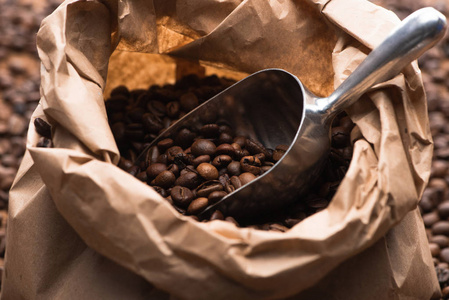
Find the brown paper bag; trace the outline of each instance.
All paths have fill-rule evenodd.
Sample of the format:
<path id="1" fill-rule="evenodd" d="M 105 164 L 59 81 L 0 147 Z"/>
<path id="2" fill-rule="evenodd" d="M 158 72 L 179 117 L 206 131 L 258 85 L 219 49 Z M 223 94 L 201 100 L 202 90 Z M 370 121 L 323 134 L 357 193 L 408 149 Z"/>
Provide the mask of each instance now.
<path id="1" fill-rule="evenodd" d="M 285 233 L 268 232 L 236 227 L 232 224 L 220 221 L 199 223 L 180 215 L 151 188 L 116 167 L 119 154 L 107 122 L 102 94 L 118 83 L 125 84 L 131 88 L 175 81 L 176 57 L 200 62 L 210 72 L 251 72 L 270 67 L 282 68 L 295 74 L 310 90 L 319 95 L 329 95 L 399 21 L 394 14 L 363 0 L 232 1 L 179 1 L 106 0 L 102 1 L 67 1 L 42 23 L 38 36 L 38 47 L 42 65 L 41 102 L 33 117 L 43 117 L 52 124 L 55 149 L 35 148 L 38 137 L 31 121 L 28 137 L 28 149 L 11 191 L 6 259 L 2 290 L 2 299 L 162 299 L 172 297 L 183 299 L 426 299 L 439 296 L 439 289 L 417 204 L 429 177 L 432 146 L 420 73 L 415 62 L 394 79 L 377 86 L 347 111 L 358 127 L 353 131 L 354 155 L 346 176 L 328 208 L 304 220 Z M 243 73 L 231 73 L 238 77 Z"/>

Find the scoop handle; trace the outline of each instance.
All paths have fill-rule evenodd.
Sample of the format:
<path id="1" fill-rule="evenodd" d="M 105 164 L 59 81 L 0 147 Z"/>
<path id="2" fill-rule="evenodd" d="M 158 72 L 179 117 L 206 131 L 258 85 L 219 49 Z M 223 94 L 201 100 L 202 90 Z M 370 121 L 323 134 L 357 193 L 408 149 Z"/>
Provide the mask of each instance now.
<path id="1" fill-rule="evenodd" d="M 421 55 L 433 46 L 444 36 L 447 26 L 445 16 L 431 7 L 427 7 L 416 11 L 403 20 L 399 26 L 394 30 L 387 37 L 379 46 L 375 48 L 350 76 L 328 97 L 317 100 L 317 105 L 330 116 L 336 115 L 359 99 L 366 91 L 374 85 L 392 78 L 399 74 L 403 68 Z"/>

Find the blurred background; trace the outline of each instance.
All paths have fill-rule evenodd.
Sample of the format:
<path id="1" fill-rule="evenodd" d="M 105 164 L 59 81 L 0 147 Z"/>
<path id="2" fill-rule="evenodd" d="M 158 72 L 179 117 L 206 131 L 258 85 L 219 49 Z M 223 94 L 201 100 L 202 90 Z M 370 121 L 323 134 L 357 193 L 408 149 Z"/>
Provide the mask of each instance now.
<path id="1" fill-rule="evenodd" d="M 0 270 L 2 270 L 6 241 L 6 234 L 8 203 L 8 192 L 16 174 L 25 150 L 27 129 L 30 118 L 39 101 L 40 68 L 36 44 L 36 34 L 42 20 L 60 4 L 63 0 L 0 0 Z M 423 78 L 428 100 L 428 107 L 431 129 L 435 144 L 435 149 L 430 182 L 420 203 L 420 207 L 430 243 L 430 250 L 433 256 L 438 277 L 445 298 L 449 298 L 449 199 L 448 195 L 449 179 L 449 121 L 449 33 L 442 41 L 420 58 L 419 63 L 423 73 Z M 393 11 L 402 19 L 420 7 L 431 6 L 449 17 L 449 0 L 372 0 L 370 1 Z"/>

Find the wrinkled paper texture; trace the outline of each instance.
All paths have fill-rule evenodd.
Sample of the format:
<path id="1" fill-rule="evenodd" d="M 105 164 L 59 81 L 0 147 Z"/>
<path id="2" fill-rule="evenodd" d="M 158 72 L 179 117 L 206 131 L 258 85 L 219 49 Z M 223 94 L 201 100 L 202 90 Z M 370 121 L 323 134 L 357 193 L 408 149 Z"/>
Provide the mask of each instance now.
<path id="1" fill-rule="evenodd" d="M 227 74 L 237 79 L 264 68 L 282 68 L 294 74 L 316 95 L 329 95 L 383 39 L 399 21 L 393 13 L 362 0 L 239 1 L 235 0 L 157 1 L 106 0 L 102 1 L 66 1 L 42 23 L 36 40 L 42 64 L 41 102 L 33 117 L 43 117 L 51 123 L 55 149 L 35 148 L 38 138 L 31 121 L 28 137 L 28 149 L 11 192 L 6 268 L 2 291 L 5 300 L 16 294 L 25 299 L 89 298 L 118 299 L 168 299 L 168 294 L 180 299 L 379 299 L 427 299 L 440 293 L 417 204 L 429 177 L 432 149 L 425 97 L 419 70 L 415 62 L 394 79 L 378 85 L 346 111 L 358 127 L 353 131 L 354 155 L 346 176 L 328 208 L 304 220 L 285 233 L 269 232 L 237 227 L 223 220 L 201 224 L 179 214 L 151 188 L 115 166 L 120 157 L 107 121 L 103 95 L 120 83 L 132 88 L 174 82 L 178 65 L 184 60 L 199 61 L 205 72 Z"/>

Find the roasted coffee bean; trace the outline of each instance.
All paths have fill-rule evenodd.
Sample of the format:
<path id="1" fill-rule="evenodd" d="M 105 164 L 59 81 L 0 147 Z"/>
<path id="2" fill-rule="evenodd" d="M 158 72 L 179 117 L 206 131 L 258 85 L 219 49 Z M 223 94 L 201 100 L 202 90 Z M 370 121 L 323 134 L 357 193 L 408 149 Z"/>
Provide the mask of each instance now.
<path id="1" fill-rule="evenodd" d="M 332 141 L 332 146 L 336 148 L 342 148 L 348 146 L 350 141 L 349 140 L 349 132 L 344 128 L 340 126 L 338 127 L 334 127 L 331 129 Z"/>
<path id="2" fill-rule="evenodd" d="M 194 198 L 194 195 L 191 190 L 185 187 L 179 186 L 174 186 L 171 190 L 170 194 L 172 199 L 175 204 L 183 208 L 187 208 L 190 204 Z"/>
<path id="3" fill-rule="evenodd" d="M 37 132 L 37 133 L 46 138 L 51 139 L 51 126 L 47 122 L 40 118 L 35 118 L 34 123 L 35 128 Z"/>
<path id="4" fill-rule="evenodd" d="M 175 182 L 176 178 L 174 174 L 172 172 L 165 170 L 166 171 L 162 171 L 159 175 L 158 174 L 154 180 L 154 184 L 163 188 L 168 188 L 172 186 Z"/>
<path id="5" fill-rule="evenodd" d="M 160 163 L 164 163 L 165 165 L 166 161 L 165 163 L 159 160 L 160 152 L 157 146 L 152 146 L 148 151 L 146 156 L 147 158 L 147 164 L 149 164 L 149 165 L 153 163 L 159 162 Z"/>
<path id="6" fill-rule="evenodd" d="M 196 169 L 198 172 L 200 176 L 201 176 L 206 180 L 214 180 L 218 179 L 218 171 L 212 164 L 208 163 L 201 163 Z"/>
<path id="7" fill-rule="evenodd" d="M 187 128 L 182 128 L 177 134 L 175 138 L 175 142 L 177 146 L 178 145 L 183 148 L 189 147 L 192 143 L 196 136 L 197 135 Z"/>
<path id="8" fill-rule="evenodd" d="M 151 113 L 147 113 L 142 116 L 142 120 L 143 126 L 147 132 L 158 134 L 164 127 L 163 126 L 161 119 L 155 116 L 155 115 Z"/>
<path id="9" fill-rule="evenodd" d="M 431 227 L 437 222 L 441 219 L 440 218 L 437 212 L 434 211 L 423 215 L 423 219 L 424 223 L 425 226 L 430 228 Z"/>
<path id="10" fill-rule="evenodd" d="M 219 133 L 219 126 L 216 124 L 207 124 L 200 128 L 200 134 L 206 138 L 214 138 L 218 137 Z"/>
<path id="11" fill-rule="evenodd" d="M 148 178 L 147 173 L 145 172 L 141 172 L 137 174 L 136 177 L 137 178 L 142 181 L 145 182 L 147 182 Z"/>
<path id="12" fill-rule="evenodd" d="M 187 213 L 192 215 L 193 214 L 197 214 L 204 210 L 209 204 L 208 199 L 204 197 L 199 197 L 201 198 L 197 198 L 191 202 L 187 209 Z"/>
<path id="13" fill-rule="evenodd" d="M 238 176 L 241 182 L 242 186 L 245 185 L 255 179 L 257 177 L 252 173 L 246 172 L 244 173 L 243 173 Z"/>
<path id="14" fill-rule="evenodd" d="M 166 115 L 166 109 L 165 104 L 160 101 L 155 100 L 151 100 L 147 105 L 147 108 L 150 112 L 159 117 L 164 117 L 162 116 Z"/>
<path id="15" fill-rule="evenodd" d="M 436 222 L 432 227 L 432 234 L 435 235 L 442 235 L 449 236 L 449 221 L 438 221 L 440 222 Z"/>
<path id="16" fill-rule="evenodd" d="M 167 164 L 168 162 L 167 154 L 164 153 L 164 154 L 159 155 L 156 160 L 157 163 Z"/>
<path id="17" fill-rule="evenodd" d="M 210 155 L 200 155 L 192 160 L 192 165 L 196 167 L 202 163 L 206 163 L 210 162 L 211 158 Z"/>
<path id="18" fill-rule="evenodd" d="M 138 166 L 132 166 L 131 168 L 126 171 L 133 176 L 136 176 L 140 171 Z"/>
<path id="19" fill-rule="evenodd" d="M 183 153 L 183 149 L 181 147 L 177 146 L 173 146 L 166 150 L 166 152 L 168 161 L 173 162 L 175 159 L 175 157 L 182 153 Z"/>
<path id="20" fill-rule="evenodd" d="M 267 151 L 263 145 L 258 142 L 251 139 L 246 139 L 245 146 L 245 147 L 249 152 L 252 156 L 253 155 L 260 153 L 264 153 L 267 157 L 268 156 Z"/>
<path id="21" fill-rule="evenodd" d="M 238 136 L 234 138 L 234 143 L 238 144 L 240 147 L 241 148 L 245 147 L 247 138 L 243 136 Z"/>
<path id="22" fill-rule="evenodd" d="M 449 201 L 445 201 L 440 204 L 439 204 L 437 208 L 439 216 L 443 219 L 445 219 L 449 217 Z"/>
<path id="23" fill-rule="evenodd" d="M 445 248 L 443 249 L 442 249 L 440 253 L 440 257 L 443 262 L 449 263 L 449 248 Z"/>
<path id="24" fill-rule="evenodd" d="M 168 197 L 169 195 L 166 190 L 161 187 L 157 186 L 152 186 L 155 191 L 159 193 L 162 197 Z M 171 198 L 170 199 L 171 201 Z"/>
<path id="25" fill-rule="evenodd" d="M 272 157 L 275 162 L 279 161 L 284 155 L 285 153 L 285 151 L 281 150 L 274 150 L 273 153 Z"/>
<path id="26" fill-rule="evenodd" d="M 194 94 L 190 92 L 181 96 L 180 100 L 180 104 L 183 110 L 187 112 L 191 111 L 193 109 L 197 106 L 199 105 L 199 103 L 198 99 L 195 94 Z"/>
<path id="27" fill-rule="evenodd" d="M 215 151 L 215 155 L 219 156 L 220 155 L 227 155 L 231 157 L 234 157 L 235 155 L 235 151 L 233 147 L 229 144 L 222 144 L 218 146 Z"/>
<path id="28" fill-rule="evenodd" d="M 262 174 L 263 173 L 264 173 L 268 171 L 273 167 L 271 166 L 263 165 L 265 166 L 262 166 L 260 169 Z"/>
<path id="29" fill-rule="evenodd" d="M 174 141 L 171 139 L 169 137 L 158 142 L 157 145 L 158 148 L 161 153 L 165 152 L 166 150 L 170 148 L 174 145 Z"/>
<path id="30" fill-rule="evenodd" d="M 193 172 L 188 172 L 183 174 L 182 174 L 176 179 L 175 184 L 181 186 L 186 187 L 190 189 L 195 189 L 201 182 L 199 175 Z"/>
<path id="31" fill-rule="evenodd" d="M 230 179 L 231 184 L 233 185 L 235 189 L 241 188 L 242 184 L 238 176 L 232 176 Z"/>
<path id="32" fill-rule="evenodd" d="M 178 177 L 180 174 L 180 169 L 178 165 L 176 164 L 171 164 L 167 166 L 167 170 L 172 172 L 175 176 L 176 177 Z"/>
<path id="33" fill-rule="evenodd" d="M 162 172 L 167 170 L 167 166 L 165 164 L 159 163 L 154 163 L 150 165 L 149 165 L 146 171 L 147 175 L 150 180 L 152 180 L 158 176 Z"/>
<path id="34" fill-rule="evenodd" d="M 214 210 L 214 214 L 213 212 L 210 218 L 211 222 L 213 220 L 224 220 L 224 216 L 222 212 L 218 210 L 216 210 L 215 212 Z"/>
<path id="35" fill-rule="evenodd" d="M 224 187 L 223 186 L 218 180 L 209 180 L 211 181 L 207 181 L 199 185 L 196 189 L 196 195 L 199 197 L 207 197 L 212 193 L 218 191 L 222 191 Z"/>
<path id="36" fill-rule="evenodd" d="M 121 156 L 119 163 L 119 167 L 123 170 L 127 171 L 129 169 L 133 166 L 133 163 L 130 161 L 122 157 Z"/>
<path id="37" fill-rule="evenodd" d="M 232 160 L 231 156 L 227 155 L 219 155 L 215 157 L 212 162 L 212 165 L 216 167 L 216 168 L 220 168 L 228 166 L 232 161 Z"/>
<path id="38" fill-rule="evenodd" d="M 180 111 L 180 105 L 178 101 L 172 101 L 166 104 L 166 110 L 168 117 L 174 119 L 178 118 Z"/>
<path id="39" fill-rule="evenodd" d="M 215 152 L 217 147 L 216 146 L 212 141 L 205 139 L 198 139 L 192 144 L 191 148 L 192 154 L 196 156 L 207 155 L 213 155 Z"/>
<path id="40" fill-rule="evenodd" d="M 232 146 L 233 140 L 233 136 L 226 132 L 223 132 L 219 135 L 218 142 L 219 140 L 219 144 L 231 144 Z"/>
<path id="41" fill-rule="evenodd" d="M 240 167 L 243 172 L 247 172 L 251 173 L 255 175 L 259 175 L 261 172 L 260 168 L 261 164 L 260 160 L 255 156 L 244 156 L 240 161 Z"/>
<path id="42" fill-rule="evenodd" d="M 439 256 L 441 251 L 440 247 L 436 244 L 434 243 L 430 243 L 429 246 L 431 253 L 431 254 L 433 257 L 437 257 Z"/>
<path id="43" fill-rule="evenodd" d="M 233 161 L 227 166 L 227 170 L 229 174 L 229 175 L 233 176 L 237 176 L 241 174 L 241 170 L 240 163 L 239 161 Z"/>
<path id="44" fill-rule="evenodd" d="M 221 199 L 227 195 L 228 194 L 224 191 L 213 191 L 208 195 L 208 199 L 210 204 L 214 204 L 221 200 Z"/>
<path id="45" fill-rule="evenodd" d="M 441 248 L 447 248 L 449 245 L 449 239 L 447 236 L 441 235 L 434 235 L 428 240 L 431 242 L 436 244 Z"/>

